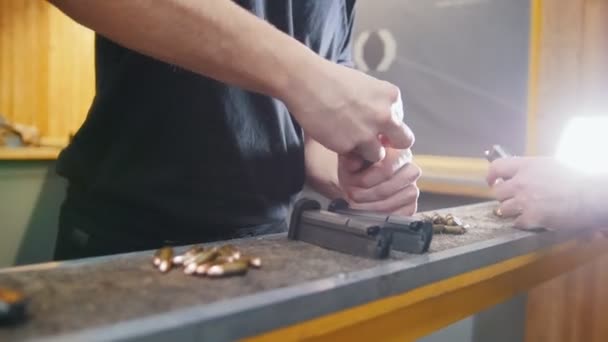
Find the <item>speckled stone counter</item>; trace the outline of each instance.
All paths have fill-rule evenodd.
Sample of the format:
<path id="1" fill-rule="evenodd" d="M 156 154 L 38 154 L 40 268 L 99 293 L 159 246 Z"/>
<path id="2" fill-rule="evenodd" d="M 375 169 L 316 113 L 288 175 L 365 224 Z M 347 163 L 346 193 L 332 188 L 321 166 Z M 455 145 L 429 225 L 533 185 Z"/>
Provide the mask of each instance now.
<path id="1" fill-rule="evenodd" d="M 22 289 L 31 299 L 29 310 L 31 316 L 27 322 L 17 327 L 0 327 L 0 341 L 54 338 L 58 340 L 149 340 L 162 337 L 165 330 L 195 331 L 185 337 L 227 340 L 265 331 L 305 319 L 411 289 L 433 281 L 530 251 L 555 242 L 557 238 L 541 239 L 535 234 L 511 229 L 509 221 L 497 219 L 492 214 L 493 202 L 438 211 L 456 215 L 471 226 L 465 235 L 435 235 L 429 255 L 392 255 L 390 259 L 381 261 L 355 257 L 323 249 L 301 242 L 288 240 L 284 234 L 232 241 L 247 254 L 261 256 L 264 264 L 260 270 L 250 270 L 246 276 L 218 279 L 185 276 L 179 269 L 163 275 L 151 266 L 151 251 L 60 263 L 42 264 L 0 271 L 0 285 Z"/>

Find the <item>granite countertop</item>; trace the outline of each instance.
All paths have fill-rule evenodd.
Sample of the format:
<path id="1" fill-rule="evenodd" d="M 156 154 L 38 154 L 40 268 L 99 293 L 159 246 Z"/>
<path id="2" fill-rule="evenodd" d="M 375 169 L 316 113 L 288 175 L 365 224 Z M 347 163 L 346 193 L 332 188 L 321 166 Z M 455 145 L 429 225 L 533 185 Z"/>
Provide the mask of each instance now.
<path id="1" fill-rule="evenodd" d="M 43 264 L 0 271 L 0 285 L 22 289 L 31 300 L 29 308 L 30 316 L 27 322 L 17 327 L 0 327 L 0 340 L 5 341 L 47 337 L 93 329 L 102 329 L 113 324 L 189 308 L 199 308 L 203 311 L 211 304 L 224 308 L 223 302 L 244 297 L 250 298 L 269 291 L 288 288 L 324 279 L 344 279 L 357 272 L 374 269 L 384 265 L 398 268 L 403 267 L 410 259 L 422 263 L 431 261 L 433 255 L 501 237 L 520 238 L 531 234 L 512 229 L 509 221 L 497 219 L 492 213 L 493 203 L 482 204 L 437 211 L 444 213 L 452 213 L 471 226 L 465 235 L 435 235 L 430 253 L 424 256 L 401 254 L 392 256 L 387 260 L 373 260 L 355 257 L 327 250 L 301 242 L 288 240 L 284 234 L 231 241 L 245 253 L 262 257 L 264 265 L 261 269 L 249 271 L 246 276 L 218 279 L 211 279 L 184 275 L 180 270 L 174 270 L 166 274 L 159 273 L 151 264 L 152 251 L 58 263 Z"/>

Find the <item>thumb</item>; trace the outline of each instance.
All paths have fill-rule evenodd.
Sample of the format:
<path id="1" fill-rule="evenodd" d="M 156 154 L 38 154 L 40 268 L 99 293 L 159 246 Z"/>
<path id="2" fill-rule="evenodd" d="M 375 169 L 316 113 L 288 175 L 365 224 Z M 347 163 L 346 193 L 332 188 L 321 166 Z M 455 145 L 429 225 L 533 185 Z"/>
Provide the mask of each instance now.
<path id="1" fill-rule="evenodd" d="M 403 104 L 400 91 L 397 88 L 397 94 L 396 99 L 390 108 L 391 112 L 391 118 L 388 122 L 384 123 L 383 127 L 380 127 L 380 133 L 384 138 L 383 144 L 386 145 L 387 140 L 393 148 L 402 149 L 410 148 L 414 143 L 415 137 L 412 131 L 404 122 L 404 113 Z"/>
<path id="2" fill-rule="evenodd" d="M 339 162 L 343 169 L 349 173 L 354 173 L 360 170 L 363 166 L 365 162 L 365 160 L 358 156 L 354 154 L 350 154 L 346 155 L 339 155 Z"/>
<path id="3" fill-rule="evenodd" d="M 491 163 L 488 171 L 487 180 L 488 184 L 493 185 L 497 179 L 509 179 L 515 176 L 515 175 L 526 161 L 526 158 L 516 157 L 511 157 L 509 158 L 502 158 L 495 160 Z"/>
<path id="4" fill-rule="evenodd" d="M 386 151 L 384 147 L 380 142 L 379 139 L 373 139 L 366 143 L 359 146 L 352 152 L 364 160 L 373 163 L 375 163 L 384 159 L 386 155 Z"/>

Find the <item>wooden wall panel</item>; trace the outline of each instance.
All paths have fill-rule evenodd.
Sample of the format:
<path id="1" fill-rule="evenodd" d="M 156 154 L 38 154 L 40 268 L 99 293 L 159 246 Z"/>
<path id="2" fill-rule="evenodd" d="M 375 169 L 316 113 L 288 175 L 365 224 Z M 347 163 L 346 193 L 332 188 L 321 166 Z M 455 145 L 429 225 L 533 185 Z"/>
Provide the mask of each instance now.
<path id="1" fill-rule="evenodd" d="M 45 1 L 37 0 L 0 0 L 0 112 L 12 121 L 24 124 L 37 126 L 47 141 L 65 143 L 69 134 L 77 129 L 83 121 L 94 94 L 94 82 L 93 33 L 74 22 Z"/>
<path id="2" fill-rule="evenodd" d="M 536 147 L 533 151 L 539 154 L 553 154 L 566 123 L 573 116 L 585 114 L 587 108 L 602 109 L 601 103 L 605 106 L 603 110 L 608 114 L 608 103 L 605 99 L 608 91 L 607 83 L 608 57 L 608 28 L 607 24 L 608 12 L 608 0 L 542 0 L 542 23 L 540 49 L 540 63 L 538 93 L 538 109 L 536 113 Z"/>
<path id="3" fill-rule="evenodd" d="M 607 289 L 608 279 L 608 257 L 603 257 L 602 259 L 582 267 L 566 275 L 561 276 L 534 289 L 528 295 L 526 341 L 531 342 L 601 342 L 608 341 L 608 325 L 605 321 L 605 313 L 608 308 L 608 293 Z"/>
<path id="4" fill-rule="evenodd" d="M 581 59 L 582 69 L 581 79 L 582 91 L 582 103 L 584 107 L 588 107 L 592 110 L 603 110 L 608 116 L 608 0 L 586 0 L 586 4 L 584 13 L 583 38 L 583 54 Z"/>
<path id="5" fill-rule="evenodd" d="M 571 116 L 584 114 L 586 108 L 595 108 L 608 115 L 608 6 L 608 0 L 543 0 L 538 110 L 537 115 L 537 133 L 538 151 L 541 155 L 553 153 L 563 128 Z M 608 309 L 608 256 L 593 263 L 539 286 L 530 292 L 528 298 L 526 341 L 531 342 L 553 342 L 580 341 L 593 342 L 608 341 L 608 326 L 605 322 L 604 312 Z"/>
<path id="6" fill-rule="evenodd" d="M 18 120 L 25 124 L 35 124 L 36 116 L 40 109 L 45 107 L 44 96 L 40 96 L 41 88 L 45 85 L 44 72 L 47 67 L 47 60 L 39 57 L 46 53 L 46 42 L 48 38 L 48 24 L 43 2 L 39 1 L 19 1 L 1 0 L 0 5 L 1 18 L 0 23 L 0 63 L 2 72 L 0 74 L 0 112 L 11 120 Z"/>
<path id="7" fill-rule="evenodd" d="M 52 137 L 66 137 L 68 133 L 73 133 L 79 128 L 90 106 L 94 93 L 94 36 L 92 32 L 75 23 L 69 19 L 61 12 L 53 7 L 50 11 L 50 24 L 49 69 L 48 81 L 51 86 L 48 89 L 49 107 L 54 113 L 49 113 L 48 130 L 48 135 Z"/>
<path id="8" fill-rule="evenodd" d="M 534 152 L 541 154 L 553 154 L 565 122 L 577 110 L 579 101 L 581 62 L 584 7 L 585 0 L 542 0 L 541 18 L 540 63 L 538 89 L 538 106 L 536 116 L 536 148 Z"/>

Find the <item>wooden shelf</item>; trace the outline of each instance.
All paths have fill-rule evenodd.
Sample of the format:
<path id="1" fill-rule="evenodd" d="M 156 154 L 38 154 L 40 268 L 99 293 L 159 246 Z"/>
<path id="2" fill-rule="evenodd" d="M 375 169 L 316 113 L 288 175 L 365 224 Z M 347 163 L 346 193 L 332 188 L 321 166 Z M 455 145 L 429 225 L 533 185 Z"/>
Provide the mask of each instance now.
<path id="1" fill-rule="evenodd" d="M 56 160 L 61 150 L 60 148 L 38 147 L 26 147 L 16 148 L 0 147 L 0 160 Z"/>

